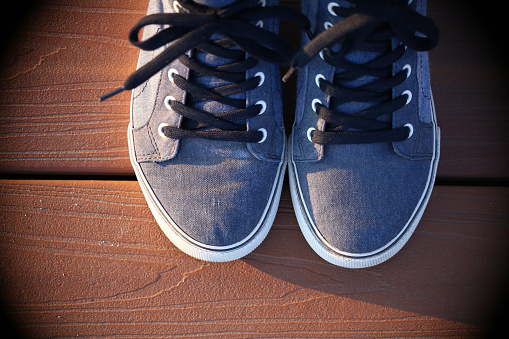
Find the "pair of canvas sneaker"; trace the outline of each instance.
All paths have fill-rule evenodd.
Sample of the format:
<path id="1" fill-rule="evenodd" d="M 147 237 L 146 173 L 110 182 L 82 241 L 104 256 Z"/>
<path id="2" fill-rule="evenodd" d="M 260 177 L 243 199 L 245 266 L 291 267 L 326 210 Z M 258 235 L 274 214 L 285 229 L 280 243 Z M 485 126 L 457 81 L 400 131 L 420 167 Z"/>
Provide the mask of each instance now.
<path id="1" fill-rule="evenodd" d="M 128 134 L 130 157 L 139 182 L 153 215 L 166 235 L 179 249 L 196 258 L 209 261 L 230 261 L 244 256 L 256 248 L 267 235 L 276 215 L 285 173 L 288 165 L 292 200 L 301 230 L 312 248 L 329 263 L 351 268 L 369 267 L 387 260 L 405 244 L 417 226 L 431 193 L 439 155 L 439 135 L 430 87 L 427 53 L 438 42 L 438 28 L 425 15 L 425 0 L 302 0 L 302 13 L 276 5 L 273 0 L 151 0 L 147 16 L 135 25 L 129 36 L 132 43 L 141 48 L 138 68 L 114 94 L 132 88 L 131 119 Z M 283 64 L 292 65 L 286 77 L 298 69 L 297 107 L 291 135 L 288 140 L 284 130 L 279 66 Z M 298 52 L 277 34 L 280 19 L 292 21 L 302 30 L 302 47 Z"/>

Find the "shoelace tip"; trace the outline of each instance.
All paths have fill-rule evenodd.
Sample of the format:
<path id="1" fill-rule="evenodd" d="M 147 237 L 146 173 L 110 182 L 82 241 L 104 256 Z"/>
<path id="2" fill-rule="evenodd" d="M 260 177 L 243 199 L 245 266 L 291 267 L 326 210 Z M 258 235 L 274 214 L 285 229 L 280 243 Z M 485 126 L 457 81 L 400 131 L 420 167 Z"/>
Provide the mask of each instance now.
<path id="1" fill-rule="evenodd" d="M 115 90 L 100 97 L 100 101 L 103 101 L 108 99 L 124 91 L 126 89 L 123 87 L 122 87 L 115 89 Z"/>

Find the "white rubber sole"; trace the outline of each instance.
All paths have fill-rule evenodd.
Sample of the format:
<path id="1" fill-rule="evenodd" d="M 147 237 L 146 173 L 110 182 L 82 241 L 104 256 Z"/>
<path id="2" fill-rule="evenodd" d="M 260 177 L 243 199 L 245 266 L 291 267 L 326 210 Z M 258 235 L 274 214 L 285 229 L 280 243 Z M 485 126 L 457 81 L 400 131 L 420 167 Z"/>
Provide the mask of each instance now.
<path id="1" fill-rule="evenodd" d="M 201 243 L 193 239 L 184 232 L 171 218 L 166 212 L 150 187 L 135 157 L 131 124 L 129 124 L 128 131 L 128 136 L 130 160 L 143 193 L 150 209 L 156 221 L 161 229 L 173 244 L 183 252 L 195 258 L 206 261 L 215 262 L 226 262 L 235 260 L 245 256 L 251 252 L 260 245 L 267 235 L 273 223 L 277 212 L 283 184 L 286 167 L 286 144 L 283 151 L 282 160 L 279 166 L 277 176 L 274 182 L 269 199 L 263 214 L 258 223 L 251 233 L 240 242 L 227 246 L 212 246 Z"/>
<path id="2" fill-rule="evenodd" d="M 419 202 L 406 224 L 398 235 L 383 247 L 374 252 L 362 254 L 351 254 L 343 252 L 335 248 L 329 243 L 325 239 L 314 224 L 311 217 L 302 194 L 297 174 L 297 168 L 293 160 L 292 151 L 293 135 L 290 136 L 288 156 L 289 172 L 289 178 L 292 201 L 298 222 L 300 228 L 306 240 L 316 253 L 325 260 L 335 265 L 348 268 L 364 268 L 377 265 L 387 260 L 396 254 L 407 242 L 415 230 L 423 214 L 432 192 L 436 174 L 440 152 L 440 130 L 436 123 L 436 118 L 433 100 L 432 101 L 432 108 L 433 112 L 432 117 L 433 123 L 436 127 L 434 141 L 434 152 L 429 172 L 426 186 Z"/>

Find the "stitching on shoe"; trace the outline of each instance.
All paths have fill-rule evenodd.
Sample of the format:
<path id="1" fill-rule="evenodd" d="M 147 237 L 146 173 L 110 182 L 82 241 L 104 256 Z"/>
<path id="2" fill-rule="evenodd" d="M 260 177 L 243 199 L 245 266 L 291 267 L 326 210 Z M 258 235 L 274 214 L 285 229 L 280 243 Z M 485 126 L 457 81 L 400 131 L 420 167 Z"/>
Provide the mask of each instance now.
<path id="1" fill-rule="evenodd" d="M 156 160 L 161 158 L 161 154 L 159 148 L 157 147 L 157 143 L 150 128 L 149 127 L 149 123 L 147 126 L 149 133 L 148 132 L 150 141 L 156 152 L 152 154 L 157 154 L 157 156 L 153 158 L 150 159 L 152 160 Z M 160 76 L 155 97 L 159 99 L 160 87 L 161 89 L 162 76 Z M 148 121 L 151 121 L 155 114 L 157 105 L 157 100 L 155 100 L 153 106 L 151 116 Z"/>
<path id="2" fill-rule="evenodd" d="M 426 142 L 426 140 L 422 140 L 423 136 L 423 128 L 428 129 L 425 122 L 423 127 L 419 115 L 418 117 L 418 123 L 416 132 L 417 132 L 416 138 L 416 142 L 414 142 L 414 147 L 412 155 L 416 155 L 420 159 L 424 157 L 428 158 L 433 155 L 433 151 L 429 152 L 419 152 L 419 145 Z M 422 57 L 418 57 L 417 60 L 419 64 L 419 74 L 423 74 L 422 73 L 424 69 L 425 72 L 424 61 Z M 431 98 L 427 95 L 426 95 L 424 90 L 424 86 L 421 86 L 420 90 L 421 94 L 430 104 L 431 109 Z M 433 130 L 433 119 L 431 119 L 431 127 Z"/>
<path id="3" fill-rule="evenodd" d="M 306 140 L 307 139 L 297 138 L 298 147 L 299 149 L 299 153 L 298 160 L 306 160 L 305 156 L 302 155 L 305 154 L 304 149 L 303 143 L 302 140 Z M 299 128 L 300 132 L 301 131 L 303 130 Z"/>
<path id="4" fill-rule="evenodd" d="M 424 66 L 424 62 L 422 57 L 421 57 L 417 59 L 419 59 L 419 65 L 421 73 L 422 71 L 425 67 Z M 424 90 L 424 86 L 423 88 L 422 86 L 421 91 L 422 96 L 429 100 L 431 103 L 431 97 L 425 94 Z"/>
<path id="5" fill-rule="evenodd" d="M 135 100 L 144 92 L 148 85 L 148 82 L 145 82 L 145 83 L 141 89 L 133 98 L 133 100 Z"/>
<path id="6" fill-rule="evenodd" d="M 157 156 L 149 158 L 152 160 L 156 160 L 161 159 L 161 155 L 157 146 L 157 143 L 156 143 L 152 132 L 150 128 L 148 128 L 149 139 L 156 152 L 151 154 L 157 154 Z"/>
<path id="7" fill-rule="evenodd" d="M 152 160 L 157 159 L 157 155 L 155 158 L 153 155 L 158 153 L 153 152 L 151 153 L 138 154 L 140 153 L 136 152 L 135 152 L 137 161 L 141 161 Z M 153 144 L 151 139 L 149 135 L 149 139 L 153 148 L 151 149 L 155 150 L 154 144 Z M 151 134 L 151 132 L 148 126 L 143 127 L 146 128 L 148 132 L 148 134 Z M 133 132 L 139 132 L 142 130 L 140 129 L 136 131 Z"/>

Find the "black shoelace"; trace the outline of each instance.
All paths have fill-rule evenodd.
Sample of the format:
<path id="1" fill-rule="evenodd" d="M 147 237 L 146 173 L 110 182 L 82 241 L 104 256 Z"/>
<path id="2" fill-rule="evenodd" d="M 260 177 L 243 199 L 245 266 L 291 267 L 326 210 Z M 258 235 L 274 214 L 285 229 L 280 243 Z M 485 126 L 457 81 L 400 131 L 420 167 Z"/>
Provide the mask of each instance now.
<path id="1" fill-rule="evenodd" d="M 353 114 L 329 108 L 319 103 L 315 104 L 316 112 L 326 123 L 325 131 L 313 131 L 310 138 L 313 142 L 321 144 L 358 144 L 403 141 L 411 135 L 412 131 L 408 126 L 393 128 L 390 117 L 392 113 L 402 108 L 407 102 L 409 95 L 405 93 L 392 99 L 392 88 L 401 84 L 406 80 L 408 70 L 404 69 L 392 75 L 392 65 L 404 55 L 406 46 L 417 51 L 425 51 L 434 48 L 438 42 L 439 32 L 432 20 L 409 8 L 407 0 L 349 0 L 353 8 L 333 7 L 334 12 L 344 19 L 315 37 L 292 59 L 292 66 L 283 79 L 286 80 L 294 70 L 302 67 L 323 50 L 321 55 L 325 61 L 336 68 L 333 82 L 317 79 L 320 89 L 331 97 L 331 108 L 352 102 L 365 103 L 369 107 Z M 357 64 L 349 61 L 346 56 L 353 51 L 374 52 L 379 56 L 363 64 Z M 347 84 L 362 77 L 371 77 L 372 81 L 356 87 Z M 393 49 L 390 40 L 395 37 L 399 38 L 402 44 Z M 341 44 L 339 51 L 334 52 L 332 47 L 337 44 Z"/>
<path id="2" fill-rule="evenodd" d="M 179 0 L 180 7 L 187 13 L 162 13 L 149 15 L 141 19 L 130 31 L 129 39 L 132 44 L 144 50 L 154 50 L 173 42 L 172 44 L 152 60 L 129 76 L 122 87 L 102 97 L 104 100 L 123 91 L 136 88 L 177 58 L 193 75 L 187 79 L 177 74 L 173 75 L 173 83 L 187 93 L 186 104 L 173 100 L 168 100 L 171 109 L 185 118 L 180 128 L 169 126 L 162 127 L 162 131 L 167 137 L 174 138 L 199 137 L 204 139 L 250 142 L 258 142 L 264 137 L 261 131 L 248 131 L 245 120 L 258 115 L 263 107 L 259 104 L 247 107 L 245 101 L 230 97 L 253 89 L 259 85 L 260 78 L 256 77 L 246 80 L 246 71 L 255 66 L 260 61 L 284 65 L 289 63 L 295 52 L 294 47 L 277 35 L 255 25 L 260 20 L 277 18 L 292 21 L 304 30 L 309 30 L 309 22 L 303 14 L 291 9 L 274 6 L 263 7 L 259 5 L 259 0 L 249 0 L 237 2 L 225 8 L 212 8 L 183 0 Z M 194 52 L 189 57 L 185 53 L 193 49 L 201 53 L 206 53 L 233 61 L 224 65 L 212 67 L 193 58 Z M 227 112 L 215 114 L 196 108 L 196 104 L 205 101 L 214 101 L 234 108 Z M 140 42 L 138 35 L 142 28 L 149 25 L 170 25 L 148 38 Z M 193 82 L 192 79 L 201 76 L 215 77 L 222 80 L 223 84 L 217 87 L 209 87 Z M 221 35 L 219 39 L 212 40 L 213 35 Z"/>

